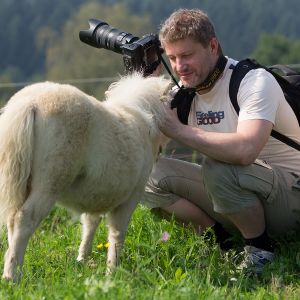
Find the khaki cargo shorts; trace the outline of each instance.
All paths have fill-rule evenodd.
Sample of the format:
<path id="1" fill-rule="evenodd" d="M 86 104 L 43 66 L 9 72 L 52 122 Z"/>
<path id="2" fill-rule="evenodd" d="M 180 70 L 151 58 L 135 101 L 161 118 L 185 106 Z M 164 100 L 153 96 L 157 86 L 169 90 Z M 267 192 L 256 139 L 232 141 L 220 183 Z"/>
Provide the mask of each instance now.
<path id="1" fill-rule="evenodd" d="M 290 173 L 278 167 L 273 166 L 258 160 L 254 164 L 247 166 L 238 166 L 224 163 L 214 160 L 206 158 L 201 165 L 171 158 L 160 157 L 152 172 L 146 187 L 146 194 L 143 203 L 150 208 L 161 207 L 166 207 L 174 203 L 181 198 L 187 199 L 199 207 L 219 222 L 228 224 L 223 214 L 238 212 L 241 209 L 253 206 L 256 201 L 261 201 L 264 207 L 267 229 L 269 233 L 277 235 L 293 230 L 300 230 L 300 176 Z"/>

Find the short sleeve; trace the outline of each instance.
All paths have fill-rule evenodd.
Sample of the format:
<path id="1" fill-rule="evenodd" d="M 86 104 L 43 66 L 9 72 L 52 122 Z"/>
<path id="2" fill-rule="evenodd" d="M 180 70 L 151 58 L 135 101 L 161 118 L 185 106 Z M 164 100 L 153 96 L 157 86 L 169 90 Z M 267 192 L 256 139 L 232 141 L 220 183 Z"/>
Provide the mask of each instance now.
<path id="1" fill-rule="evenodd" d="M 284 96 L 281 88 L 274 77 L 270 73 L 263 69 L 257 69 L 249 71 L 242 81 L 239 90 L 237 97 L 238 102 L 240 109 L 239 117 L 239 121 L 255 119 L 266 120 L 271 121 L 274 125 L 277 111 L 281 101 Z"/>

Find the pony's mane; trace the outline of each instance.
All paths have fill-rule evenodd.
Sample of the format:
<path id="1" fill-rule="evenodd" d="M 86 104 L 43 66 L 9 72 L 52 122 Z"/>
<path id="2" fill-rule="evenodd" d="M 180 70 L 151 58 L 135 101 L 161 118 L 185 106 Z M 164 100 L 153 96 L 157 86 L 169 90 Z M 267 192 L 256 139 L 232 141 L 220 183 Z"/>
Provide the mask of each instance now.
<path id="1" fill-rule="evenodd" d="M 156 77 L 143 77 L 141 73 L 136 72 L 126 76 L 121 77 L 117 82 L 112 83 L 108 89 L 105 93 L 106 100 L 116 103 L 120 106 L 142 106 L 151 104 L 154 105 L 159 103 L 159 99 L 167 89 L 170 81 L 162 76 Z"/>

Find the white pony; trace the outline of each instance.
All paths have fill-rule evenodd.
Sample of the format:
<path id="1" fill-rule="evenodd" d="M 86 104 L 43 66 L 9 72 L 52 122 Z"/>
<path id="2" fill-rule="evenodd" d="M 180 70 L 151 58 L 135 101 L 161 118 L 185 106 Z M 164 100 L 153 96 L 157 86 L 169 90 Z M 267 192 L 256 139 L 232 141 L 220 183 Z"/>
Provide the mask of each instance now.
<path id="1" fill-rule="evenodd" d="M 7 225 L 8 239 L 8 249 L 5 255 L 3 278 L 16 281 L 20 279 L 24 255 L 29 239 L 39 224 L 49 213 L 56 201 L 67 207 L 80 213 L 83 227 L 82 238 L 77 261 L 85 261 L 91 250 L 93 236 L 103 214 L 108 212 L 109 244 L 107 263 L 108 273 L 116 266 L 132 212 L 143 195 L 145 185 L 158 153 L 160 132 L 158 126 L 164 116 L 165 111 L 160 99 L 169 88 L 170 81 L 162 77 L 152 77 L 144 78 L 139 74 L 133 74 L 122 78 L 111 86 L 106 93 L 106 101 L 101 102 L 72 86 L 48 82 L 34 84 L 23 89 L 15 94 L 4 108 L 0 117 L 0 222 Z"/>

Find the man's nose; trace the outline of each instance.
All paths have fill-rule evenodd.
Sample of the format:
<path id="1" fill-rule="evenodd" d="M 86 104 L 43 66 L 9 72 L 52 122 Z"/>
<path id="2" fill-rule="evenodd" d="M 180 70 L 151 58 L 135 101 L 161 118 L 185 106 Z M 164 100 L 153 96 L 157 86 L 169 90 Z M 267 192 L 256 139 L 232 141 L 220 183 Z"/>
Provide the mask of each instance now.
<path id="1" fill-rule="evenodd" d="M 187 65 L 186 64 L 183 60 L 179 59 L 177 59 L 176 62 L 176 70 L 179 72 L 185 71 L 187 69 Z"/>

